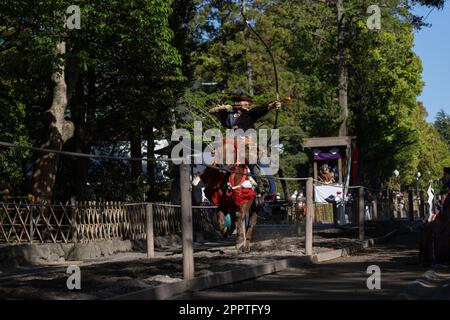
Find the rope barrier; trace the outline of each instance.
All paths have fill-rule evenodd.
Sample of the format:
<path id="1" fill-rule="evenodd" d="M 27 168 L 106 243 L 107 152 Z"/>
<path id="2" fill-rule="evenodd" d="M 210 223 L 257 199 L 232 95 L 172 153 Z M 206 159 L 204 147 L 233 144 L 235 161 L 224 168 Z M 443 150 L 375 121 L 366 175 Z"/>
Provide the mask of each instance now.
<path id="1" fill-rule="evenodd" d="M 290 177 L 286 177 L 282 178 L 278 177 L 274 177 L 274 179 L 279 180 L 296 181 L 306 181 L 310 178 L 306 178 Z"/>
<path id="2" fill-rule="evenodd" d="M 150 159 L 143 157 L 140 158 L 132 157 L 108 156 L 92 154 L 66 151 L 50 149 L 29 146 L 18 144 L 9 143 L 9 142 L 0 141 L 0 146 L 16 148 L 27 149 L 33 151 L 44 153 L 50 153 L 63 155 L 70 156 L 87 158 L 104 159 L 114 160 L 133 161 L 160 161 L 167 162 L 176 160 L 180 161 L 186 158 L 170 158 Z M 201 154 L 193 154 L 189 157 L 196 157 L 201 156 Z"/>
<path id="3" fill-rule="evenodd" d="M 19 144 L 10 143 L 8 142 L 0 141 L 0 146 L 13 148 L 17 148 L 26 149 L 37 152 L 46 153 L 60 154 L 61 155 L 78 157 L 100 159 L 116 160 L 129 161 L 158 161 L 167 162 L 177 160 L 184 160 L 185 158 L 150 159 L 146 158 L 125 157 L 100 155 L 84 153 L 58 150 L 43 148 L 35 147 Z M 213 168 L 213 169 L 229 173 L 233 172 L 231 169 L 215 167 L 215 166 L 205 164 L 201 164 L 202 166 Z M 274 177 L 275 179 L 280 180 L 291 180 L 296 181 L 306 180 L 309 178 L 299 178 L 295 177 L 285 178 Z M 202 154 L 194 154 L 190 157 L 195 157 L 202 156 Z M 256 177 L 261 175 L 253 175 L 248 173 L 249 176 Z"/>
<path id="4" fill-rule="evenodd" d="M 28 149 L 29 150 L 44 153 L 50 153 L 63 155 L 68 156 L 88 158 L 101 159 L 113 160 L 130 161 L 151 161 L 158 162 L 156 161 L 167 162 L 176 160 L 181 161 L 186 159 L 184 158 L 164 158 L 154 159 L 130 157 L 110 156 L 66 151 L 42 148 L 0 141 L 0 146 L 14 148 Z M 278 177 L 272 177 L 276 180 L 293 181 L 305 181 L 309 179 L 308 177 L 304 178 L 296 177 L 286 177 L 282 178 Z M 227 168 L 221 167 L 217 167 L 212 165 L 204 164 L 200 165 L 224 172 L 231 173 L 234 171 Z M 362 187 L 367 190 L 377 193 L 388 189 L 373 189 L 368 187 L 362 186 L 351 186 L 347 189 L 356 189 Z M 317 179 L 313 179 L 314 183 L 319 183 L 323 185 L 327 185 Z M 248 176 L 255 177 L 262 177 L 259 175 L 248 173 Z M 189 157 L 197 157 L 202 156 L 202 154 L 193 154 Z M 341 186 L 337 186 L 328 184 L 328 186 L 338 188 L 342 188 Z M 422 189 L 421 189 L 418 191 L 427 191 Z"/>

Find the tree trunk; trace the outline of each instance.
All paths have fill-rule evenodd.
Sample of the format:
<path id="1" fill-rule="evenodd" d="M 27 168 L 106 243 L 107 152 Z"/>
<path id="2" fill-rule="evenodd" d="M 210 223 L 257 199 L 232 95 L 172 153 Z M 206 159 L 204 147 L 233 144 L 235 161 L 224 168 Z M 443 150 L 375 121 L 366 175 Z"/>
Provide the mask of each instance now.
<path id="1" fill-rule="evenodd" d="M 341 109 L 341 124 L 339 130 L 339 136 L 346 136 L 348 132 L 348 72 L 345 57 L 345 45 L 344 41 L 345 35 L 344 7 L 343 0 L 337 0 L 338 30 L 338 69 L 339 78 L 338 82 L 339 90 L 339 105 Z"/>
<path id="2" fill-rule="evenodd" d="M 80 153 L 89 153 L 90 149 L 87 131 L 87 116 L 86 103 L 84 93 L 83 81 L 79 80 L 76 86 L 76 90 L 71 105 L 71 114 L 72 120 L 76 128 L 74 135 L 74 151 Z M 74 193 L 76 200 L 88 200 L 85 198 L 89 159 L 82 157 L 76 157 L 74 160 L 73 179 L 74 183 Z"/>
<path id="3" fill-rule="evenodd" d="M 247 64 L 247 71 L 248 81 L 249 95 L 253 97 L 254 95 L 254 91 L 253 74 L 253 69 L 251 61 L 248 61 Z"/>
<path id="4" fill-rule="evenodd" d="M 74 124 L 70 121 L 65 120 L 64 116 L 68 101 L 68 93 L 65 75 L 65 67 L 64 63 L 60 63 L 59 70 L 55 71 L 52 76 L 52 80 L 55 84 L 53 91 L 53 101 L 51 106 L 47 113 L 50 119 L 49 134 L 48 140 L 41 146 L 45 148 L 61 150 L 65 142 L 73 136 L 74 132 Z M 36 163 L 36 167 L 32 177 L 32 185 L 33 193 L 38 201 L 51 201 L 54 189 L 58 163 L 58 158 L 56 154 L 50 153 L 39 154 Z M 65 53 L 66 45 L 64 41 L 56 44 L 56 52 L 60 60 Z"/>

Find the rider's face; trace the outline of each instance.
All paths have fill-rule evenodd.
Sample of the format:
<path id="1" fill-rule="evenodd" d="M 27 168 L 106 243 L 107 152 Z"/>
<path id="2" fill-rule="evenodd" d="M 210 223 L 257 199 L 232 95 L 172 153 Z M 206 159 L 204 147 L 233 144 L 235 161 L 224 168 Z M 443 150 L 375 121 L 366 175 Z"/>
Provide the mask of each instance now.
<path id="1" fill-rule="evenodd" d="M 250 104 L 248 101 L 238 101 L 234 104 L 237 106 L 244 108 L 249 108 Z"/>

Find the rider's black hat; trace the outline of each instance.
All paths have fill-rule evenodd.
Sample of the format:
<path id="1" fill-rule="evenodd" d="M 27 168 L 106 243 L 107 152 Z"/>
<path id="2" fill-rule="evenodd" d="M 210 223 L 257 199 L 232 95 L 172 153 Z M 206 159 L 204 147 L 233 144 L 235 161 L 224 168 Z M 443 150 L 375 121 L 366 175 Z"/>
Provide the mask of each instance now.
<path id="1" fill-rule="evenodd" d="M 235 91 L 231 93 L 230 94 L 231 99 L 236 102 L 237 101 L 245 101 L 252 102 L 253 100 L 251 96 L 247 94 L 244 90 L 239 88 Z"/>

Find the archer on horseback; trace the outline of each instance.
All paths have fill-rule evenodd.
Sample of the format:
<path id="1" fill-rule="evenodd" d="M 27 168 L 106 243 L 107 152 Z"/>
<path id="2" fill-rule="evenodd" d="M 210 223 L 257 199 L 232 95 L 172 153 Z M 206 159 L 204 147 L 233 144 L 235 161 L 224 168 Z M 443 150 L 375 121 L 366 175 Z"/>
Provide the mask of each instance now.
<path id="1" fill-rule="evenodd" d="M 258 120 L 267 115 L 269 111 L 274 109 L 278 110 L 281 106 L 281 102 L 277 100 L 268 104 L 260 106 L 252 107 L 252 98 L 245 94 L 243 90 L 239 89 L 230 96 L 235 103 L 232 105 L 219 105 L 209 110 L 209 113 L 215 114 L 219 119 L 223 126 L 228 129 L 241 129 L 245 132 L 249 129 L 255 129 L 255 124 Z M 267 165 L 259 165 L 259 168 L 256 168 L 255 164 L 248 164 L 252 175 L 256 176 L 258 172 L 263 171 L 269 185 L 267 192 L 269 196 L 276 194 L 276 189 L 274 179 L 267 167 Z M 244 139 L 246 147 L 252 142 L 250 136 L 245 136 L 241 138 Z M 258 151 L 258 155 L 264 155 L 267 150 L 263 149 Z"/>
<path id="2" fill-rule="evenodd" d="M 245 131 L 249 129 L 255 129 L 255 123 L 273 109 L 279 109 L 282 103 L 278 100 L 263 106 L 252 107 L 252 98 L 244 93 L 242 90 L 239 90 L 231 96 L 234 103 L 233 105 L 219 105 L 209 110 L 209 113 L 217 115 L 221 123 L 225 128 L 232 129 L 241 129 Z"/>
<path id="3" fill-rule="evenodd" d="M 218 216 L 219 230 L 225 238 L 233 229 L 236 234 L 236 247 L 245 251 L 249 251 L 253 228 L 256 224 L 258 207 L 255 201 L 257 195 L 255 191 L 256 183 L 249 169 L 256 163 L 250 163 L 250 144 L 257 142 L 251 140 L 251 135 L 246 135 L 249 129 L 255 129 L 255 122 L 265 115 L 272 109 L 278 109 L 282 103 L 276 101 L 264 106 L 251 108 L 251 98 L 240 91 L 232 96 L 234 105 L 219 105 L 209 110 L 209 112 L 217 115 L 223 126 L 229 130 L 236 130 L 232 139 L 225 139 L 220 143 L 220 147 L 214 151 L 216 157 L 220 153 L 219 160 L 227 151 L 232 151 L 234 155 L 232 163 L 228 163 L 224 166 L 216 162 L 211 166 L 207 166 L 205 170 L 194 178 L 193 185 L 197 185 L 201 180 L 205 186 L 205 195 L 212 203 L 218 206 Z M 241 141 L 245 145 L 241 151 L 238 146 Z M 244 152 L 243 163 L 239 156 Z"/>
<path id="4" fill-rule="evenodd" d="M 205 170 L 194 178 L 193 185 L 197 185 L 201 181 L 206 185 L 205 192 L 206 197 L 214 204 L 218 206 L 218 213 L 219 229 L 224 236 L 233 224 L 229 219 L 231 215 L 235 216 L 237 211 L 236 232 L 236 248 L 246 251 L 250 250 L 250 245 L 253 229 L 256 224 L 258 207 L 255 203 L 256 195 L 254 188 L 256 184 L 249 171 L 255 168 L 254 163 L 250 163 L 250 145 L 257 142 L 251 140 L 251 135 L 246 136 L 245 132 L 250 129 L 255 129 L 255 123 L 272 109 L 276 109 L 274 129 L 277 127 L 278 113 L 280 107 L 278 79 L 275 60 L 269 47 L 249 23 L 245 15 L 245 4 L 243 0 L 241 14 L 246 24 L 258 38 L 267 50 L 269 54 L 274 68 L 275 84 L 277 100 L 264 106 L 251 107 L 252 100 L 250 96 L 244 94 L 242 90 L 232 95 L 233 105 L 219 105 L 209 110 L 209 113 L 215 114 L 219 119 L 222 125 L 227 129 L 236 130 L 234 138 L 230 140 L 224 139 L 219 148 L 219 153 L 225 149 L 236 151 L 236 156 L 233 163 L 221 168 L 215 163 L 211 166 L 207 166 Z M 243 163 L 238 154 L 242 140 L 244 144 L 244 159 Z M 271 189 L 275 194 L 273 176 L 267 174 L 267 168 L 263 169 L 268 180 L 272 177 Z M 257 154 L 267 159 L 267 151 L 261 148 Z"/>

